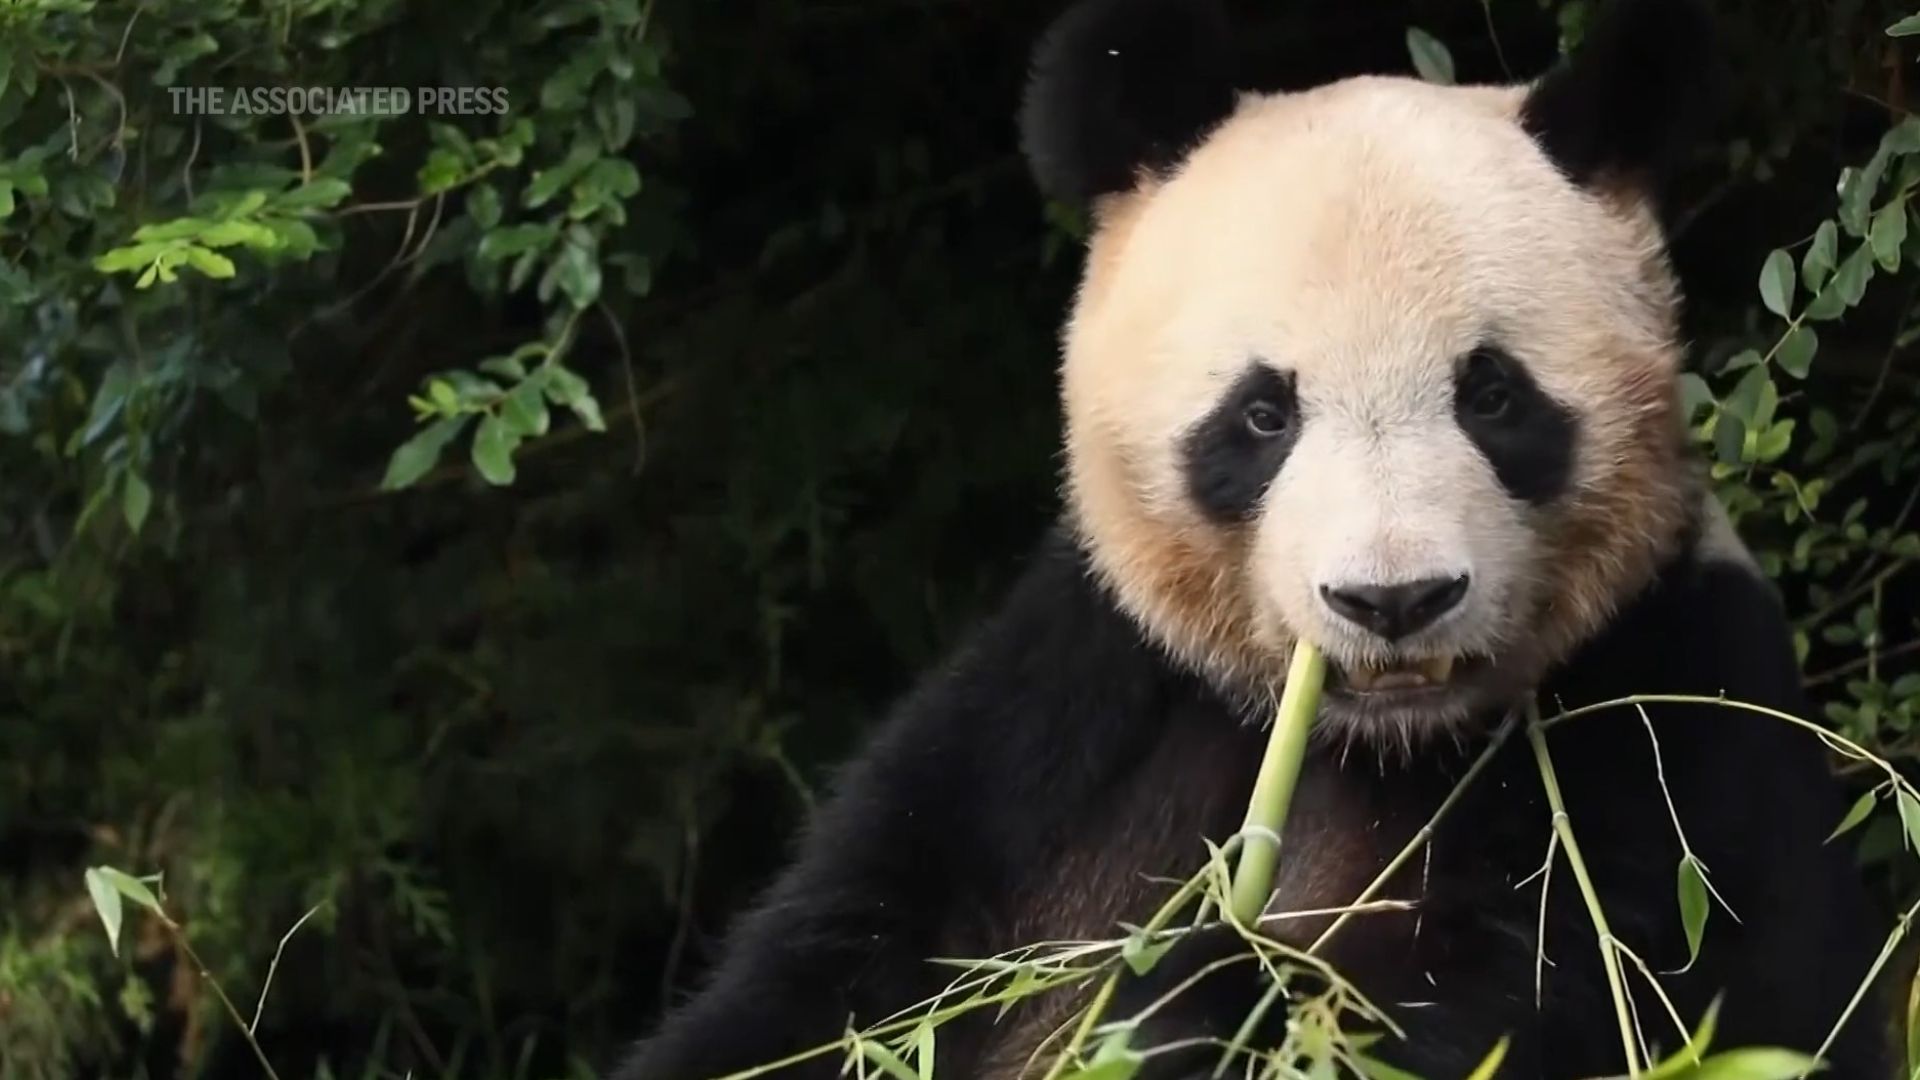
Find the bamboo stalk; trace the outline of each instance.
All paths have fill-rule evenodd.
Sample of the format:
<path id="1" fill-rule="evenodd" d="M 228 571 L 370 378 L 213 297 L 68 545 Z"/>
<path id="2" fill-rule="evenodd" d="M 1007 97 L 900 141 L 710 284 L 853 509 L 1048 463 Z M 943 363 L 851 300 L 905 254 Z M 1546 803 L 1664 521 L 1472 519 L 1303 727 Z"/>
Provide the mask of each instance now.
<path id="1" fill-rule="evenodd" d="M 1241 836 L 1243 845 L 1231 888 L 1231 915 L 1244 926 L 1255 926 L 1271 894 L 1278 858 L 1280 837 L 1297 784 L 1310 732 L 1318 711 L 1326 673 L 1326 660 L 1318 648 L 1304 639 L 1295 645 L 1279 708 L 1249 804 Z"/>

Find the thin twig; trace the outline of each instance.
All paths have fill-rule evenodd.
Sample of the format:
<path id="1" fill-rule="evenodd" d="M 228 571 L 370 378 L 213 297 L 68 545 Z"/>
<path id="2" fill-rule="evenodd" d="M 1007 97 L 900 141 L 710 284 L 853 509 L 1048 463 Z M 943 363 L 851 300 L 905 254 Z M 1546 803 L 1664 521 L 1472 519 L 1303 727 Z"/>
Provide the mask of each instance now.
<path id="1" fill-rule="evenodd" d="M 1527 731 L 1552 813 L 1552 824 L 1571 868 L 1599 939 L 1599 946 L 1614 1005 L 1629 1077 L 1639 1077 L 1642 1065 L 1635 1035 L 1636 1026 L 1631 1014 L 1614 938 L 1576 838 L 1544 736 L 1544 727 L 1536 705 L 1530 705 Z"/>
<path id="2" fill-rule="evenodd" d="M 1803 686 L 1811 688 L 1836 681 L 1871 665 L 1875 659 L 1871 657 L 1861 657 L 1817 674 L 1806 677 L 1803 681 Z M 1920 652 L 1920 638 L 1878 651 L 1878 660 L 1882 662 L 1916 652 Z"/>
<path id="3" fill-rule="evenodd" d="M 324 907 L 326 901 L 311 908 L 292 925 L 281 938 L 272 958 L 258 998 L 252 1022 L 248 1025 L 247 1030 L 250 1035 L 256 1032 L 259 1024 L 273 979 L 287 944 L 303 925 L 314 915 Z"/>
<path id="4" fill-rule="evenodd" d="M 1438 825 L 1460 800 L 1466 791 L 1490 763 L 1498 751 L 1518 725 L 1518 716 L 1510 716 L 1496 731 L 1487 745 L 1423 826 L 1352 902 L 1355 908 L 1375 899 L 1399 870 L 1431 840 Z M 1354 912 L 1350 911 L 1341 915 L 1312 942 L 1305 951 L 1310 954 L 1318 953 L 1349 920 Z"/>

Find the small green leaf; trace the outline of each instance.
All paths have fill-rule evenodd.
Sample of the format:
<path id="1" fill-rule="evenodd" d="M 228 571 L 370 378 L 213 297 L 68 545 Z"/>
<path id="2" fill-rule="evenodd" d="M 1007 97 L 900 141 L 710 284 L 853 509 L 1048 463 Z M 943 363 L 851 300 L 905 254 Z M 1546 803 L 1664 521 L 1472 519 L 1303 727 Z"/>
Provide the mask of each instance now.
<path id="1" fill-rule="evenodd" d="M 471 451 L 471 458 L 477 470 L 487 482 L 496 486 L 510 485 L 517 476 L 512 454 L 520 439 L 499 417 L 489 415 L 482 420 L 473 440 Z"/>
<path id="2" fill-rule="evenodd" d="M 161 913 L 162 909 L 159 900 L 144 881 L 109 866 L 102 866 L 95 869 L 121 896 L 133 901 L 140 906 L 155 913 Z"/>
<path id="3" fill-rule="evenodd" d="M 540 386 L 535 379 L 523 382 L 501 401 L 500 415 L 503 422 L 516 434 L 523 437 L 537 437 L 547 433 L 550 422 L 550 415 Z"/>
<path id="4" fill-rule="evenodd" d="M 589 429 L 597 432 L 605 430 L 605 423 L 597 401 L 592 394 L 586 380 L 570 370 L 556 363 L 548 366 L 548 379 L 546 390 L 549 399 L 555 403 L 571 409 Z"/>
<path id="5" fill-rule="evenodd" d="M 1801 324 L 1792 328 L 1779 344 L 1775 352 L 1775 361 L 1783 372 L 1796 379 L 1806 379 L 1818 348 L 1818 335 L 1811 326 Z"/>
<path id="6" fill-rule="evenodd" d="M 1887 28 L 1885 32 L 1889 37 L 1902 37 L 1920 35 L 1920 14 L 1913 14 L 1899 20 Z"/>
<path id="7" fill-rule="evenodd" d="M 472 418 L 468 415 L 459 415 L 444 418 L 422 430 L 395 450 L 391 456 L 386 473 L 381 485 L 382 490 L 393 491 L 411 486 L 434 467 L 447 444 L 461 432 Z"/>
<path id="8" fill-rule="evenodd" d="M 1451 85 L 1455 82 L 1456 72 L 1454 61 L 1447 47 L 1430 33 L 1418 27 L 1409 27 L 1406 32 L 1406 44 L 1416 71 L 1426 81 L 1443 85 Z"/>
<path id="9" fill-rule="evenodd" d="M 1792 257 L 1787 251 L 1776 249 L 1769 254 L 1763 266 L 1759 281 L 1759 290 L 1763 303 L 1769 311 L 1784 318 L 1790 316 L 1796 278 Z"/>
<path id="10" fill-rule="evenodd" d="M 1863 298 L 1867 287 L 1874 276 L 1875 264 L 1871 256 L 1870 245 L 1863 245 L 1855 249 L 1839 267 L 1831 284 L 1838 289 L 1848 307 L 1857 306 Z"/>
<path id="11" fill-rule="evenodd" d="M 186 263 L 210 278 L 219 279 L 232 278 L 236 272 L 235 264 L 227 257 L 209 249 L 197 246 L 189 246 L 184 249 Z"/>
<path id="12" fill-rule="evenodd" d="M 923 1080 L 934 1080 L 937 1057 L 936 1050 L 936 1026 L 930 1022 L 925 1022 L 914 1030 L 914 1051 L 915 1063 Z"/>
<path id="13" fill-rule="evenodd" d="M 122 506 L 125 519 L 130 531 L 136 535 L 140 533 L 151 509 L 152 491 L 150 487 L 138 473 L 130 472 L 126 474 L 123 491 Z"/>
<path id="14" fill-rule="evenodd" d="M 1142 934 L 1134 934 L 1127 939 L 1122 950 L 1122 958 L 1137 976 L 1146 976 L 1172 948 L 1178 939 L 1171 937 L 1159 942 L 1150 942 Z"/>
<path id="15" fill-rule="evenodd" d="M 281 194 L 273 200 L 276 209 L 292 211 L 306 211 L 330 208 L 351 194 L 351 187 L 346 181 L 330 177 L 319 177 L 310 182 Z"/>
<path id="16" fill-rule="evenodd" d="M 880 1042 L 862 1038 L 857 1042 L 862 1055 L 896 1080 L 920 1080 L 916 1073 L 895 1054 Z"/>
<path id="17" fill-rule="evenodd" d="M 1702 1056 L 1708 1049 L 1716 1032 L 1721 1000 L 1717 997 L 1708 1007 L 1696 1029 L 1685 1044 L 1672 1055 L 1654 1065 L 1642 1075 L 1642 1080 L 1665 1080 L 1682 1075 L 1690 1075 L 1690 1070 L 1701 1062 Z"/>
<path id="18" fill-rule="evenodd" d="M 1763 463 L 1772 463 L 1783 457 L 1791 447 L 1796 421 L 1789 419 L 1773 425 L 1765 430 L 1758 438 L 1754 450 L 1755 459 Z"/>
<path id="19" fill-rule="evenodd" d="M 1681 375 L 1680 382 L 1685 422 L 1690 424 L 1703 409 L 1711 407 L 1715 402 L 1714 395 L 1705 380 L 1696 374 L 1689 372 Z"/>
<path id="20" fill-rule="evenodd" d="M 1870 229 L 1869 242 L 1875 258 L 1883 270 L 1894 272 L 1899 269 L 1902 255 L 1902 246 L 1905 242 L 1908 229 L 1907 211 L 1904 200 L 1897 199 L 1875 213 Z"/>
<path id="21" fill-rule="evenodd" d="M 1742 463 L 1744 457 L 1747 429 L 1745 422 L 1731 412 L 1723 410 L 1715 421 L 1714 442 L 1717 460 L 1730 466 L 1736 466 Z"/>
<path id="22" fill-rule="evenodd" d="M 1423 1080 L 1419 1075 L 1382 1062 L 1362 1054 L 1355 1057 L 1355 1063 L 1365 1080 Z"/>
<path id="23" fill-rule="evenodd" d="M 1765 367 L 1750 368 L 1723 401 L 1723 410 L 1749 424 L 1764 422 L 1760 414 L 1767 388 L 1771 385 L 1771 379 Z"/>
<path id="24" fill-rule="evenodd" d="M 1687 1080 L 1792 1080 L 1824 1067 L 1818 1059 L 1796 1052 L 1781 1049 L 1754 1048 L 1733 1050 L 1707 1058 L 1698 1068 L 1685 1074 Z"/>
<path id="25" fill-rule="evenodd" d="M 1857 827 L 1866 820 L 1876 807 L 1878 796 L 1877 791 L 1870 790 L 1862 795 L 1852 806 L 1835 829 L 1826 840 L 1830 842 Z"/>
<path id="26" fill-rule="evenodd" d="M 1687 967 L 1691 966 L 1697 958 L 1709 915 L 1708 892 L 1703 874 L 1697 861 L 1690 855 L 1683 855 L 1678 868 L 1677 897 L 1682 923 L 1689 949 Z"/>
<path id="27" fill-rule="evenodd" d="M 476 257 L 483 261 L 492 261 L 525 254 L 545 247 L 557 234 L 552 225 L 538 224 L 521 224 L 488 231 L 481 239 L 476 250 Z"/>
<path id="28" fill-rule="evenodd" d="M 1509 1047 L 1509 1039 L 1503 1036 L 1468 1076 L 1466 1080 L 1492 1080 L 1505 1057 Z"/>
<path id="29" fill-rule="evenodd" d="M 1837 264 L 1839 227 L 1833 220 L 1826 220 L 1821 223 L 1803 260 L 1801 269 L 1803 282 L 1808 291 L 1816 294 L 1830 277 Z"/>
<path id="30" fill-rule="evenodd" d="M 1103 1042 L 1087 1066 L 1067 1073 L 1067 1080 L 1131 1080 L 1145 1063 L 1145 1056 L 1129 1045 L 1130 1029 L 1121 1028 Z"/>
<path id="31" fill-rule="evenodd" d="M 498 225 L 502 217 L 502 205 L 500 196 L 496 188 L 489 184 L 479 184 L 469 191 L 466 202 L 467 212 L 482 229 L 490 230 Z"/>
<path id="32" fill-rule="evenodd" d="M 106 878 L 101 867 L 87 869 L 84 876 L 87 889 L 96 911 L 102 922 L 113 953 L 117 957 L 119 940 L 123 922 L 122 895 Z"/>
<path id="33" fill-rule="evenodd" d="M 1904 787 L 1898 791 L 1897 803 L 1900 820 L 1905 830 L 1909 845 L 1920 849 L 1920 800 L 1916 800 Z"/>

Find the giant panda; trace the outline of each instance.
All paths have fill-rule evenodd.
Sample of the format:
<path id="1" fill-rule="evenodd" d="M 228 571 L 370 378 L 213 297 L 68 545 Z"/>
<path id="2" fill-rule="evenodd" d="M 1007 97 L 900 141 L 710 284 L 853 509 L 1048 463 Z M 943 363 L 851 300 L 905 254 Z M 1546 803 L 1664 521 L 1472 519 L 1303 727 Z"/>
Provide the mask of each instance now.
<path id="1" fill-rule="evenodd" d="M 1691 0 L 1613 0 L 1570 60 L 1527 86 L 1456 87 L 1364 76 L 1292 93 L 1244 93 L 1232 77 L 1233 28 L 1208 0 L 1082 0 L 1039 44 L 1021 123 L 1027 156 L 1045 193 L 1092 208 L 1084 275 L 1063 334 L 1065 513 L 995 615 L 897 707 L 816 814 L 794 863 L 732 931 L 711 980 L 626 1062 L 622 1080 L 707 1080 L 781 1059 L 929 998 L 954 976 L 929 957 L 985 957 L 1025 943 L 1114 937 L 1239 827 L 1293 642 L 1308 638 L 1330 658 L 1331 681 L 1286 831 L 1271 910 L 1317 910 L 1349 903 L 1421 827 L 1504 719 L 1534 699 L 1548 712 L 1638 694 L 1718 695 L 1794 713 L 1804 711 L 1787 621 L 1690 459 L 1678 397 L 1677 293 L 1660 230 L 1661 181 L 1710 89 L 1710 20 Z M 1716 1046 L 1819 1047 L 1873 962 L 1883 931 L 1846 852 L 1823 841 L 1843 809 L 1816 739 L 1750 711 L 1670 704 L 1602 712 L 1553 728 L 1548 740 L 1583 855 L 1614 934 L 1658 972 L 1687 1024 L 1721 999 Z M 1351 920 L 1324 955 L 1405 1031 L 1369 1053 L 1427 1078 L 1462 1077 L 1503 1037 L 1511 1040 L 1501 1076 L 1617 1076 L 1626 1064 L 1592 924 L 1563 862 L 1539 898 L 1552 816 L 1527 740 L 1510 739 L 1385 894 L 1412 907 Z M 1263 990 L 1255 971 L 1207 961 L 1224 944 L 1201 933 L 1116 993 L 1113 1017 L 1188 980 L 1135 1045 L 1229 1038 Z M 1068 1010 L 1041 1005 L 958 1020 L 938 1032 L 937 1076 L 1012 1077 Z M 1732 914 L 1716 910 L 1693 964 L 1676 906 L 1677 818 Z M 1831 1076 L 1886 1076 L 1880 1013 L 1869 995 L 1827 1052 Z M 1679 1042 L 1661 1005 L 1630 972 L 1641 1027 L 1670 1050 Z M 1149 1059 L 1148 1075 L 1211 1075 L 1215 1059 L 1200 1047 Z M 1276 923 L 1283 941 L 1310 942 L 1326 920 Z M 829 1054 L 778 1074 L 831 1077 L 842 1063 Z"/>

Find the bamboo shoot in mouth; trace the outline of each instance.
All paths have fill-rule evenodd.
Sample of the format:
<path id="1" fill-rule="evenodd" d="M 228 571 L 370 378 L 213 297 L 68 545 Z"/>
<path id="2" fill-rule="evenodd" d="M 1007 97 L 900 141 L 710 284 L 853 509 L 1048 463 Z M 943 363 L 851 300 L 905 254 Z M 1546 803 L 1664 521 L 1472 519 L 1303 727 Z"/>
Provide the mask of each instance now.
<path id="1" fill-rule="evenodd" d="M 1317 714 L 1327 674 L 1326 658 L 1316 646 L 1303 639 L 1296 642 L 1277 714 L 1250 800 L 1241 835 L 1241 853 L 1231 884 L 1231 914 L 1241 925 L 1251 927 L 1260 918 L 1271 894 L 1278 860 L 1281 835 L 1303 763 L 1304 754 Z"/>

